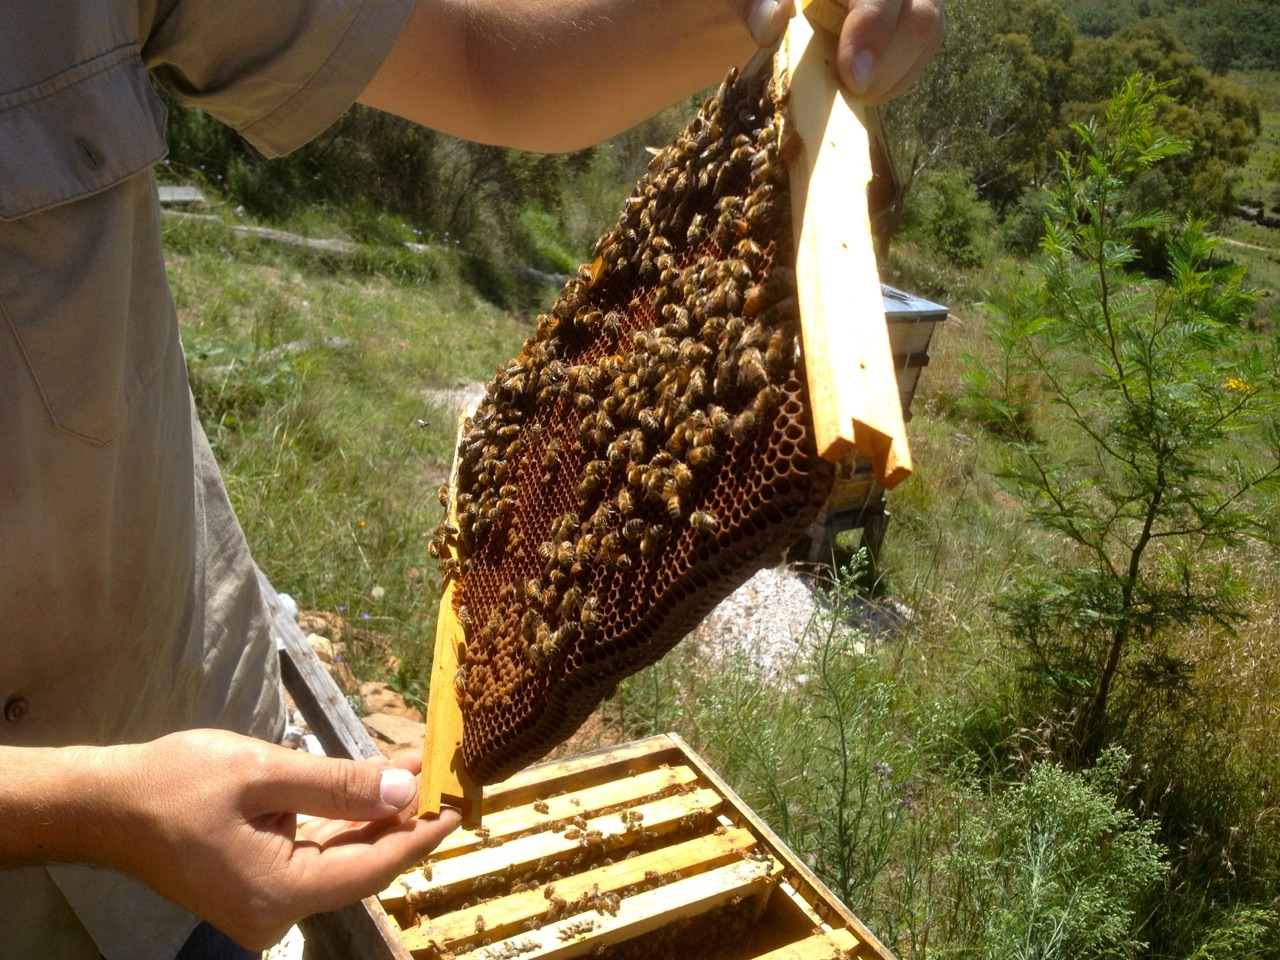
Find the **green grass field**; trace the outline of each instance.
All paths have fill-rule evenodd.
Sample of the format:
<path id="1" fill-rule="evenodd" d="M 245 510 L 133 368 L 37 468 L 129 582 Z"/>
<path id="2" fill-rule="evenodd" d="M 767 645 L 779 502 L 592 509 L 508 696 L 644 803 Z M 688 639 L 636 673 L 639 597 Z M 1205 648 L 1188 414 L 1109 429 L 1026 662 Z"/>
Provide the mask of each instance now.
<path id="1" fill-rule="evenodd" d="M 1143 754 L 1099 772 L 1069 773 L 1048 762 L 1064 718 L 1037 716 L 1021 695 L 1006 625 L 992 604 L 1027 572 L 1065 557 L 1063 541 L 1029 525 L 1024 507 L 998 478 L 1008 452 L 966 403 L 965 356 L 991 357 L 985 301 L 1026 266 L 1007 259 L 964 271 L 903 243 L 883 270 L 887 280 L 950 305 L 953 316 L 937 329 L 908 428 L 917 472 L 887 498 L 892 514 L 877 591 L 906 605 L 913 615 L 899 636 L 863 654 L 828 619 L 815 621 L 818 644 L 795 689 L 761 681 L 745 664 L 713 672 L 680 651 L 627 683 L 608 709 L 612 726 L 626 735 L 674 728 L 690 740 L 903 960 L 1029 956 L 1224 960 L 1280 956 L 1280 739 L 1280 661 L 1274 655 L 1280 564 L 1272 550 L 1254 546 L 1234 557 L 1251 578 L 1250 620 L 1234 630 L 1199 624 L 1173 648 L 1198 664 L 1185 695 L 1175 706 L 1158 706 L 1132 748 Z M 360 680 L 386 679 L 411 698 L 424 698 L 441 580 L 426 550 L 456 431 L 449 391 L 489 378 L 495 364 L 515 354 L 555 289 L 525 290 L 524 307 L 500 307 L 482 296 L 493 276 L 457 251 L 363 247 L 353 255 L 317 252 L 237 235 L 227 223 L 165 217 L 165 240 L 193 389 L 250 545 L 270 580 L 306 608 L 338 614 L 349 624 L 351 666 Z M 1252 282 L 1275 297 L 1280 288 L 1280 233 L 1234 220 L 1224 228 L 1221 255 L 1248 266 Z M 1263 98 L 1263 138 L 1245 175 L 1247 190 L 1279 190 L 1265 180 L 1271 156 L 1280 156 L 1280 75 L 1243 77 Z M 1117 933 L 1092 947 L 1085 930 L 1066 954 L 1048 945 L 1069 923 Z M 310 236 L 338 236 L 318 212 L 301 224 Z M 848 575 L 834 582 L 836 593 L 865 589 Z M 1153 855 L 1174 868 L 1151 884 Z M 1117 811 L 1140 815 L 1151 827 L 1138 828 Z"/>

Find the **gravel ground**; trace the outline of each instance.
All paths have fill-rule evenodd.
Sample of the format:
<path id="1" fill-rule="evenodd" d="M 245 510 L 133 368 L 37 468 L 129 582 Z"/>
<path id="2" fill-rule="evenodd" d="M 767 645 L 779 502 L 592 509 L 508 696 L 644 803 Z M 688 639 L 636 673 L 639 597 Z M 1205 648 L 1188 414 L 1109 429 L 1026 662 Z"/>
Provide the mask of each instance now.
<path id="1" fill-rule="evenodd" d="M 899 632 L 910 616 L 910 611 L 893 601 L 878 605 L 864 601 L 846 602 L 837 613 L 824 593 L 830 582 L 789 565 L 763 569 L 722 602 L 684 641 L 695 646 L 706 656 L 753 662 L 764 677 L 781 680 L 794 674 L 796 662 L 812 651 L 815 643 L 831 628 L 847 635 L 855 650 L 863 653 L 868 642 L 878 643 Z"/>

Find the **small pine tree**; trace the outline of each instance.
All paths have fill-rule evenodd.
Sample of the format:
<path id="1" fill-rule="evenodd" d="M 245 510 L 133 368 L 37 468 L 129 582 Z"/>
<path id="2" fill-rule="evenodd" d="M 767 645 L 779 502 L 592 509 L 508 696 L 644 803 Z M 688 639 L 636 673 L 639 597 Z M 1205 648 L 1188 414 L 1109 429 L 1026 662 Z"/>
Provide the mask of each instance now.
<path id="1" fill-rule="evenodd" d="M 1243 270 L 1214 260 L 1215 241 L 1196 220 L 1168 233 L 1165 279 L 1156 279 L 1134 271 L 1136 234 L 1171 224 L 1168 215 L 1126 209 L 1130 185 L 1148 169 L 1185 148 L 1154 129 L 1155 109 L 1168 100 L 1155 82 L 1134 75 L 1114 96 L 1102 123 L 1076 126 L 1083 148 L 1078 158 L 1061 157 L 1065 177 L 1052 197 L 1040 256 L 1030 281 L 1002 302 L 990 328 L 1000 359 L 985 365 L 971 360 L 970 385 L 979 409 L 1009 442 L 1011 464 L 1006 477 L 1036 524 L 1061 538 L 1063 565 L 1036 570 L 1000 602 L 1039 703 L 1052 703 L 1075 717 L 1069 753 L 1086 764 L 1143 708 L 1176 698 L 1189 682 L 1191 665 L 1173 641 L 1190 623 L 1211 622 L 1227 627 L 1241 619 L 1249 585 L 1227 550 L 1250 538 L 1272 539 L 1273 501 L 1280 481 L 1280 382 L 1275 348 L 1246 325 L 1257 298 L 1243 284 Z"/>

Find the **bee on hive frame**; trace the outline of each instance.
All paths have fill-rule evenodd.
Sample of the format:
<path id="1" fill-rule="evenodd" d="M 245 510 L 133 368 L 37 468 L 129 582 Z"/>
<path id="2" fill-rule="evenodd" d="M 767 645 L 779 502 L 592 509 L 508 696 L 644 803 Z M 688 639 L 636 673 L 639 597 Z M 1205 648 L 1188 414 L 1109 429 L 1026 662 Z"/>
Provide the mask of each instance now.
<path id="1" fill-rule="evenodd" d="M 713 534 L 719 530 L 719 523 L 716 516 L 713 512 L 705 510 L 696 510 L 690 516 L 690 523 L 693 528 L 699 532 L 707 534 Z"/>

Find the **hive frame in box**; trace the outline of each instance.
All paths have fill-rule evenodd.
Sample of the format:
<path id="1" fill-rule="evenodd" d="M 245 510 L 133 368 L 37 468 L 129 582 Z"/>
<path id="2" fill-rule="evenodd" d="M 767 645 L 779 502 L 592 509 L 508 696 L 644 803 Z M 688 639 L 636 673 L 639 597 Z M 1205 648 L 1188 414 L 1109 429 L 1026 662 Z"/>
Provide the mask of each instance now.
<path id="1" fill-rule="evenodd" d="M 585 785 L 592 777 L 614 783 L 612 789 L 645 793 L 638 780 L 664 765 L 684 765 L 695 774 L 699 787 L 717 796 L 735 831 L 745 831 L 780 865 L 770 871 L 769 887 L 787 898 L 781 906 L 797 916 L 806 915 L 813 927 L 803 946 L 777 956 L 829 957 L 832 944 L 863 960 L 892 960 L 892 955 L 865 926 L 691 748 L 677 734 L 668 734 L 533 767 L 484 791 L 487 806 L 530 804 L 548 789 L 552 774 L 559 778 L 559 789 Z M 355 758 L 371 756 L 378 751 L 294 621 L 283 612 L 275 591 L 262 577 L 263 588 L 274 613 L 273 628 L 280 653 L 284 683 L 329 755 Z M 396 921 L 376 896 L 340 910 L 311 917 L 301 923 L 310 960 L 415 960 Z M 676 917 L 692 908 L 676 899 L 662 916 Z M 748 877 L 745 882 L 759 887 L 761 879 Z M 500 815 L 489 821 L 500 826 Z"/>
<path id="2" fill-rule="evenodd" d="M 684 938 L 694 929 L 677 926 L 721 907 L 738 910 L 740 956 L 758 958 L 849 957 L 891 960 L 891 954 L 858 919 L 678 735 L 666 734 L 535 766 L 485 790 L 483 828 L 454 834 L 420 867 L 403 874 L 379 896 L 415 960 L 434 960 L 473 951 L 476 958 L 519 957 L 565 960 L 620 946 L 632 937 L 667 934 Z"/>

